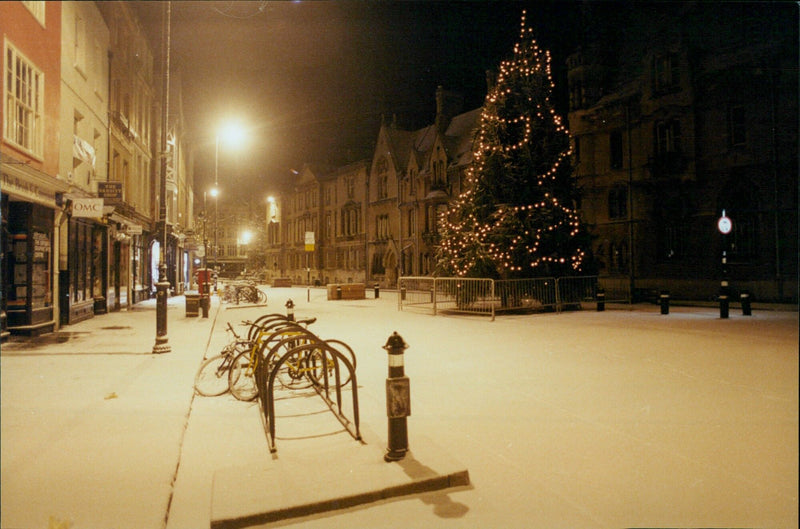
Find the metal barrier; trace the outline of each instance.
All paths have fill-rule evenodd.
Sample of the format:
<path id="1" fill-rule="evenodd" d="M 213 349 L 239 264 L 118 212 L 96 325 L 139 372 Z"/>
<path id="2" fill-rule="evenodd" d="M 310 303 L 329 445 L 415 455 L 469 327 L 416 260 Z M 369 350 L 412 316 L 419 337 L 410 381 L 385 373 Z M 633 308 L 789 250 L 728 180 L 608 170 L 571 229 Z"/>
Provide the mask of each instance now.
<path id="1" fill-rule="evenodd" d="M 494 319 L 495 300 L 494 281 L 490 279 L 464 278 L 435 278 L 434 285 L 434 315 L 439 311 L 444 311 L 490 315 Z"/>
<path id="2" fill-rule="evenodd" d="M 629 277 L 615 278 L 604 277 L 602 278 L 598 278 L 598 283 L 605 293 L 605 301 L 608 303 L 632 303 L 632 295 L 630 281 Z"/>
<path id="3" fill-rule="evenodd" d="M 361 440 L 359 427 L 358 390 L 355 355 L 350 347 L 338 340 L 323 340 L 298 323 L 287 319 L 282 322 L 274 321 L 267 325 L 272 332 L 263 340 L 256 369 L 256 382 L 266 427 L 270 452 L 276 452 L 275 435 L 276 426 L 275 397 L 276 381 L 283 389 L 292 390 L 313 388 L 345 428 L 357 440 Z M 352 398 L 352 420 L 345 415 L 342 389 L 347 383 L 351 384 Z"/>
<path id="4" fill-rule="evenodd" d="M 597 276 L 576 276 L 574 277 L 563 277 L 556 279 L 557 309 L 559 312 L 569 308 L 578 309 L 582 308 L 582 303 L 592 302 L 596 302 L 597 298 L 597 294 L 598 280 Z"/>
<path id="5" fill-rule="evenodd" d="M 558 301 L 556 285 L 557 281 L 554 277 L 538 278 L 512 280 L 500 280 L 496 281 L 495 291 L 499 297 L 500 304 L 497 311 L 542 310 L 556 310 Z"/>
<path id="6" fill-rule="evenodd" d="M 400 294 L 398 298 L 398 310 L 411 307 L 419 307 L 430 310 L 434 316 L 441 311 L 489 315 L 494 319 L 496 313 L 525 310 L 554 310 L 558 312 L 570 308 L 581 308 L 583 303 L 597 302 L 598 276 L 585 276 L 554 278 L 553 277 L 510 280 L 500 280 L 469 278 L 413 277 L 400 277 L 398 283 Z M 606 297 L 606 301 L 617 301 L 613 297 Z"/>
<path id="7" fill-rule="evenodd" d="M 435 278 L 431 277 L 400 277 L 398 283 L 399 290 L 398 303 L 398 308 L 400 311 L 404 307 L 412 307 L 417 306 L 433 308 L 434 300 L 434 284 Z"/>

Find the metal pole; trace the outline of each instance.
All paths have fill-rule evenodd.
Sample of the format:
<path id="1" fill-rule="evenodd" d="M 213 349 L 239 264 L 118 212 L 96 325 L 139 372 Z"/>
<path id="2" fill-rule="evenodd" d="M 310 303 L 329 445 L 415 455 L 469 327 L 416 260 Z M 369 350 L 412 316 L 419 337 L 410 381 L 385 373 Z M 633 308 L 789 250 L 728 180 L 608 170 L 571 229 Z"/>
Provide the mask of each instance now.
<path id="1" fill-rule="evenodd" d="M 169 102 L 170 32 L 171 2 L 164 3 L 164 11 L 162 31 L 162 94 L 163 102 L 161 126 L 160 163 L 159 219 L 162 224 L 162 240 L 160 245 L 159 264 L 159 280 L 156 285 L 157 325 L 155 342 L 152 353 L 166 353 L 171 352 L 167 334 L 167 291 L 169 287 L 169 282 L 167 278 L 166 253 L 167 237 L 166 201 L 167 143 Z"/>

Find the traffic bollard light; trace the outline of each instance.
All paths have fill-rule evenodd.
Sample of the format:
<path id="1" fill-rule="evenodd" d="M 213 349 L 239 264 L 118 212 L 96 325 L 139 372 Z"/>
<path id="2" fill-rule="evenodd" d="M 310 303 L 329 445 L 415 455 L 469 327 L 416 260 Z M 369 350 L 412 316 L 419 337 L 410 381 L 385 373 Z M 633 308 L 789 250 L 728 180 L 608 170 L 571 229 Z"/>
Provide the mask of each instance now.
<path id="1" fill-rule="evenodd" d="M 287 319 L 290 321 L 295 321 L 294 310 L 294 305 L 293 301 L 290 299 L 286 302 L 285 306 L 287 310 Z"/>
<path id="2" fill-rule="evenodd" d="M 408 346 L 396 331 L 389 338 L 384 348 L 388 353 L 388 377 L 386 381 L 386 398 L 388 422 L 388 447 L 383 459 L 387 462 L 399 461 L 404 458 L 408 450 L 407 418 L 410 414 L 410 380 L 404 373 L 404 351 Z"/>
<path id="3" fill-rule="evenodd" d="M 748 292 L 742 292 L 740 295 L 741 306 L 742 308 L 742 313 L 744 316 L 748 316 L 752 315 L 751 306 L 750 296 Z"/>
<path id="4" fill-rule="evenodd" d="M 669 311 L 670 295 L 668 291 L 662 291 L 660 295 L 661 313 L 663 315 L 668 315 Z"/>

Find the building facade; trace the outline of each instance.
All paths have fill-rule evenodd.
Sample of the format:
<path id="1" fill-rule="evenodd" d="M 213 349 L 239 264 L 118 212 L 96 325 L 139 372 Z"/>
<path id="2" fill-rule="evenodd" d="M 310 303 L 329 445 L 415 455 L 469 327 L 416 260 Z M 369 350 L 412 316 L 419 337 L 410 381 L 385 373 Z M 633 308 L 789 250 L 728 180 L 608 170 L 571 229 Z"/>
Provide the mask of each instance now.
<path id="1" fill-rule="evenodd" d="M 307 166 L 294 174 L 294 182 L 268 205 L 265 231 L 266 279 L 286 277 L 296 284 L 367 283 L 394 288 L 400 275 L 425 275 L 433 272 L 435 246 L 438 241 L 438 217 L 450 201 L 462 192 L 466 169 L 472 162 L 472 141 L 481 109 L 461 113 L 462 97 L 439 87 L 436 93 L 437 112 L 434 123 L 417 130 L 402 130 L 393 122 L 380 125 L 373 158 L 334 169 Z"/>
<path id="2" fill-rule="evenodd" d="M 725 281 L 735 292 L 749 291 L 757 300 L 797 301 L 797 61 L 796 32 L 785 22 L 793 17 L 776 9 L 763 10 L 757 17 L 746 16 L 738 5 L 708 7 L 696 2 L 663 10 L 660 19 L 632 9 L 626 16 L 624 42 L 614 41 L 615 54 L 608 53 L 612 43 L 602 39 L 591 40 L 568 60 L 570 102 L 569 123 L 574 145 L 576 176 L 582 192 L 581 213 L 594 239 L 592 251 L 599 265 L 601 280 L 610 289 L 640 296 L 666 289 L 676 298 L 713 300 Z M 715 226 L 723 213 L 733 220 L 733 232 L 724 236 Z"/>
<path id="3" fill-rule="evenodd" d="M 155 87 L 164 74 L 154 66 L 153 46 L 139 20 L 138 13 L 126 2 L 1 2 L 0 7 L 0 31 L 3 40 L 2 139 L 0 146 L 0 211 L 2 215 L 1 270 L 2 333 L 38 334 L 112 310 L 118 310 L 150 297 L 156 277 L 153 273 L 153 256 L 158 254 L 158 184 L 159 121 L 164 95 Z M 181 248 L 186 222 L 192 218 L 192 179 L 184 142 L 179 92 L 170 114 L 167 159 L 169 244 L 172 266 L 169 278 L 175 293 L 188 283 L 187 252 Z M 180 92 L 179 82 L 172 89 Z"/>
<path id="4" fill-rule="evenodd" d="M 94 2 L 63 2 L 61 6 L 62 20 L 61 47 L 60 136 L 59 176 L 66 179 L 70 191 L 63 196 L 74 205 L 98 197 L 99 187 L 108 180 L 108 119 L 109 79 L 108 62 L 109 34 L 107 26 Z M 106 215 L 109 211 L 89 209 L 85 217 L 83 208 L 73 207 L 67 214 L 58 216 L 58 287 L 60 324 L 70 324 L 106 312 L 110 299 L 108 271 L 109 229 Z"/>
<path id="5" fill-rule="evenodd" d="M 2 336 L 12 333 L 38 334 L 56 329 L 58 318 L 58 278 L 60 229 L 63 212 L 61 198 L 69 189 L 65 175 L 59 175 L 60 84 L 62 19 L 60 3 L 26 2 L 1 2 L 0 7 L 0 33 L 2 37 L 3 53 L 0 64 L 3 73 L 2 142 L 0 146 L 0 192 L 2 272 Z"/>

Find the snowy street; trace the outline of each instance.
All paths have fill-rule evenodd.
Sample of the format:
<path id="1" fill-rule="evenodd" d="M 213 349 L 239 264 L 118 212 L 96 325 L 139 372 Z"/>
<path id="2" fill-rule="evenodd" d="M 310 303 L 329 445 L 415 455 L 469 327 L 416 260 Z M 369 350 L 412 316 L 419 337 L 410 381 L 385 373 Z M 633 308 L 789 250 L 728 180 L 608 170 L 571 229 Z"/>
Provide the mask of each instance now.
<path id="1" fill-rule="evenodd" d="M 86 334 L 28 352 L 2 344 L 2 529 L 51 527 L 69 521 L 71 529 L 149 528 L 186 529 L 208 527 L 212 477 L 217 470 L 240 465 L 271 464 L 257 403 L 242 403 L 231 397 L 192 397 L 193 375 L 205 353 L 215 353 L 226 341 L 225 325 L 272 312 L 285 313 L 284 302 L 291 297 L 298 318 L 317 316 L 311 330 L 324 339 L 337 338 L 349 344 L 357 354 L 361 425 L 385 441 L 387 353 L 381 348 L 395 330 L 406 340 L 405 371 L 411 382 L 410 448 L 428 438 L 469 469 L 471 486 L 403 497 L 274 524 L 283 527 L 559 527 L 582 528 L 646 527 L 768 527 L 794 529 L 798 524 L 798 312 L 755 310 L 751 318 L 731 309 L 731 319 L 721 321 L 717 308 L 673 306 L 667 317 L 654 305 L 618 306 L 608 310 L 500 316 L 495 319 L 396 310 L 396 293 L 382 291 L 378 300 L 327 301 L 324 289 L 267 289 L 269 307 L 229 309 L 214 302 L 209 320 L 185 318 L 182 305 L 169 307 L 171 354 L 146 355 L 153 343 L 154 311 L 140 310 L 128 314 L 129 330 L 104 332 L 115 313 L 63 329 Z M 357 442 L 345 435 L 327 435 L 334 420 L 323 414 L 306 423 L 287 415 L 278 426 L 278 458 L 283 462 L 323 447 L 346 454 Z M 104 349 L 100 340 L 117 341 Z"/>

